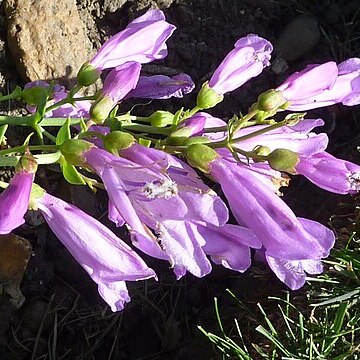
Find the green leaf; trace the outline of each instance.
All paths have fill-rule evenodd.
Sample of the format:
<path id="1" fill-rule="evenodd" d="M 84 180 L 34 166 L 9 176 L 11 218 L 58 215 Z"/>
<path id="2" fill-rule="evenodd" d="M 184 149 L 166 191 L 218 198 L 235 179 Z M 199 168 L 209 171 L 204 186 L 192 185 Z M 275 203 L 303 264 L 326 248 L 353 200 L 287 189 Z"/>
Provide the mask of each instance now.
<path id="1" fill-rule="evenodd" d="M 64 177 L 70 184 L 77 185 L 85 185 L 86 183 L 83 178 L 81 174 L 77 171 L 76 167 L 70 164 L 62 157 L 59 162 L 60 162 L 61 169 Z"/>
<path id="2" fill-rule="evenodd" d="M 70 119 L 67 119 L 66 121 L 61 127 L 56 137 L 56 145 L 60 145 L 64 143 L 67 140 L 71 138 L 70 127 Z"/>
<path id="3" fill-rule="evenodd" d="M 150 147 L 151 143 L 151 140 L 145 138 L 141 138 L 141 136 L 138 141 L 139 141 L 139 144 L 147 147 Z"/>
<path id="4" fill-rule="evenodd" d="M 3 141 L 5 140 L 6 142 L 5 134 L 7 130 L 8 126 L 7 124 L 0 126 L 0 144 L 1 146 L 4 142 L 5 144 L 7 143 Z"/>

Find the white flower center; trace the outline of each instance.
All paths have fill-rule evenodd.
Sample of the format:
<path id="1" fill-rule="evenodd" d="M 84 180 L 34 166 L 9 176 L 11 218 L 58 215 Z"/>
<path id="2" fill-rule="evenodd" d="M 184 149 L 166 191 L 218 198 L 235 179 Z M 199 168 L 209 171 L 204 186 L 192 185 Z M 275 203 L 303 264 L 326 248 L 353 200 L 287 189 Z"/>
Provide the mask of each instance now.
<path id="1" fill-rule="evenodd" d="M 360 191 L 360 174 L 359 172 L 355 172 L 348 176 L 348 179 L 350 183 L 350 186 L 351 190 L 358 191 Z"/>
<path id="2" fill-rule="evenodd" d="M 144 193 L 146 197 L 150 199 L 159 198 L 163 198 L 168 199 L 178 194 L 178 190 L 176 182 L 175 182 L 170 179 L 165 179 L 167 180 L 162 180 L 159 182 L 154 182 L 148 183 L 142 188 L 142 192 Z"/>

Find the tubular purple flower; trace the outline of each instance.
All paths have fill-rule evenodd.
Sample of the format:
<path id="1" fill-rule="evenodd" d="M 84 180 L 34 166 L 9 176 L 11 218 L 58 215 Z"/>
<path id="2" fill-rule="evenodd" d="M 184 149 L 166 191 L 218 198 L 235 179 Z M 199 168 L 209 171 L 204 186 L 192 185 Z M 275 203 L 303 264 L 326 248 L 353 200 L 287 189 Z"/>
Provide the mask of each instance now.
<path id="1" fill-rule="evenodd" d="M 97 123 L 101 123 L 106 119 L 113 107 L 133 89 L 136 87 L 140 74 L 141 64 L 134 62 L 128 62 L 119 66 L 118 66 L 109 73 L 104 82 L 100 97 L 91 105 L 90 112 L 91 119 Z"/>
<path id="2" fill-rule="evenodd" d="M 242 164 L 235 164 L 219 157 L 210 164 L 211 171 L 210 175 L 220 184 L 235 217 L 240 225 L 244 225 L 252 229 L 262 243 L 266 251 L 266 255 L 287 260 L 306 260 L 311 259 L 318 260 L 327 256 L 334 243 L 334 233 L 319 223 L 304 219 L 297 218 L 288 206 L 268 187 L 263 185 L 255 175 L 248 171 L 247 166 Z"/>
<path id="3" fill-rule="evenodd" d="M 338 65 L 338 75 L 334 83 L 330 88 L 326 88 L 325 90 L 308 98 L 295 98 L 287 109 L 298 111 L 307 110 L 326 106 L 338 103 L 348 106 L 353 106 L 360 103 L 360 58 L 351 58 Z"/>
<path id="4" fill-rule="evenodd" d="M 172 97 L 181 98 L 186 94 L 190 93 L 194 89 L 195 85 L 193 81 L 189 75 L 183 73 L 170 77 L 164 75 L 144 76 L 140 76 L 140 77 L 135 89 L 131 90 L 127 95 L 126 98 L 134 98 L 157 99 L 167 99 Z"/>
<path id="5" fill-rule="evenodd" d="M 276 91 L 280 91 L 285 99 L 290 102 L 290 103 L 286 110 L 304 110 L 329 105 L 335 103 L 330 100 L 326 101 L 318 106 L 316 99 L 327 91 L 331 90 L 335 83 L 338 77 L 338 68 L 335 62 L 331 61 L 320 65 L 309 65 L 303 70 L 299 72 L 296 72 L 289 77 L 283 84 L 276 88 Z"/>
<path id="6" fill-rule="evenodd" d="M 53 232 L 90 276 L 94 282 L 98 284 L 98 290 L 100 295 L 109 305 L 113 311 L 118 311 L 123 309 L 125 304 L 130 301 L 125 281 L 134 281 L 148 279 L 157 276 L 134 251 L 106 227 L 102 224 L 76 207 L 46 193 L 41 197 L 36 198 L 35 203 Z"/>
<path id="7" fill-rule="evenodd" d="M 116 67 L 130 61 L 134 61 L 140 63 L 146 63 L 166 57 L 167 53 L 166 41 L 172 34 L 176 27 L 166 22 L 163 12 L 159 10 L 149 10 L 144 15 L 137 18 L 130 23 L 124 30 L 113 36 L 105 42 L 90 63 L 96 70 L 101 71 L 105 69 Z"/>
<path id="8" fill-rule="evenodd" d="M 239 87 L 252 78 L 260 74 L 264 68 L 270 64 L 271 53 L 273 48 L 270 42 L 254 34 L 247 35 L 249 36 L 241 38 L 235 43 L 235 47 L 225 58 L 213 74 L 209 82 L 209 87 L 213 89 L 218 94 L 224 94 L 233 90 Z"/>
<path id="9" fill-rule="evenodd" d="M 159 150 L 146 148 L 135 143 L 129 147 L 120 151 L 122 158 L 114 156 L 100 149 L 93 148 L 83 154 L 87 162 L 101 177 L 108 192 L 110 201 L 109 208 L 110 219 L 119 224 L 125 221 L 130 229 L 133 244 L 146 253 L 154 257 L 162 259 L 168 259 L 173 266 L 177 277 L 181 277 L 186 271 L 190 271 L 196 276 L 205 276 L 211 269 L 205 255 L 201 249 L 203 239 L 193 235 L 189 223 L 198 222 L 210 223 L 220 227 L 225 224 L 228 218 L 228 211 L 225 205 L 219 197 L 199 179 L 195 171 L 179 160 Z M 159 234 L 157 239 L 147 228 L 149 227 Z"/>
<path id="10" fill-rule="evenodd" d="M 24 223 L 24 216 L 28 208 L 34 173 L 22 170 L 14 175 L 9 185 L 0 195 L 0 234 L 7 234 Z"/>
<path id="11" fill-rule="evenodd" d="M 317 186 L 331 192 L 342 194 L 354 194 L 360 191 L 360 166 L 345 160 L 339 159 L 324 151 L 307 157 L 300 156 L 300 161 L 296 168 L 297 172 L 307 178 Z"/>

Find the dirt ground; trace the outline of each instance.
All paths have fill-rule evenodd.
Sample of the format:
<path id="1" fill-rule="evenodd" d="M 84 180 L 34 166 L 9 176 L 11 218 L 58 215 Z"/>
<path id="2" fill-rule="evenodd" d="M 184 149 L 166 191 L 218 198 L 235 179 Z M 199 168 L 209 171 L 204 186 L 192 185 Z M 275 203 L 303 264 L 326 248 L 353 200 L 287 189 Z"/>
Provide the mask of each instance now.
<path id="1" fill-rule="evenodd" d="M 33 251 L 21 288 L 26 300 L 21 309 L 16 309 L 5 296 L 0 296 L 0 359 L 122 359 L 126 360 L 155 359 L 220 359 L 221 355 L 213 350 L 211 345 L 197 329 L 198 324 L 209 330 L 217 330 L 212 298 L 219 297 L 224 322 L 230 331 L 235 317 L 241 323 L 245 341 L 249 344 L 256 341 L 253 318 L 225 294 L 226 287 L 230 289 L 256 314 L 256 303 L 265 300 L 267 296 L 283 294 L 285 288 L 268 270 L 256 265 L 243 276 L 216 266 L 206 279 L 197 279 L 189 275 L 177 282 L 167 264 L 150 258 L 144 258 L 160 275 L 159 282 L 151 281 L 128 284 L 132 300 L 121 313 L 111 313 L 99 296 L 95 285 L 54 236 L 45 224 L 31 216 L 28 222 L 16 232 L 30 241 Z M 147 74 L 187 72 L 192 76 L 198 88 L 209 76 L 239 37 L 253 32 L 275 43 L 275 63 L 279 66 L 266 69 L 261 76 L 226 96 L 224 102 L 210 113 L 227 119 L 235 113 L 245 112 L 260 93 L 281 83 L 288 75 L 310 63 L 319 63 L 331 60 L 341 61 L 349 57 L 360 56 L 360 6 L 358 1 L 326 0 L 321 1 L 219 0 L 177 0 L 164 10 L 168 20 L 177 26 L 177 30 L 168 42 L 169 54 L 165 60 L 143 66 Z M 128 21 L 142 13 L 156 1 L 129 1 L 121 8 L 112 12 L 106 11 L 105 0 L 77 0 L 78 8 L 83 17 L 94 46 L 98 46 L 109 36 L 124 28 Z M 298 215 L 327 223 L 333 214 L 344 214 L 354 207 L 353 198 L 334 195 L 318 189 L 303 179 L 295 179 L 292 187 L 286 192 L 285 199 Z M 309 117 L 322 117 L 326 122 L 324 129 L 331 138 L 329 151 L 335 155 L 359 163 L 356 147 L 359 143 L 360 129 L 359 110 L 333 106 L 309 112 Z M 105 193 L 98 192 L 95 199 L 86 189 L 76 189 L 64 183 L 54 169 L 39 169 L 38 182 L 46 185 L 65 200 L 69 200 L 106 223 L 113 230 L 124 237 L 123 231 L 114 228 L 105 218 Z M 11 91 L 16 84 L 23 85 L 14 67 L 6 42 L 6 18 L 3 13 L 0 19 L 0 84 L 3 92 Z M 135 113 L 143 114 L 165 106 L 171 110 L 194 103 L 195 92 L 182 100 L 155 101 L 148 107 L 137 106 Z M 21 112 L 15 104 L 2 105 L 2 112 Z M 303 16 L 299 26 L 288 27 L 299 15 Z M 315 25 L 313 37 L 303 30 Z M 304 300 L 304 289 L 295 294 Z M 165 1 L 158 1 L 159 5 L 164 5 Z"/>

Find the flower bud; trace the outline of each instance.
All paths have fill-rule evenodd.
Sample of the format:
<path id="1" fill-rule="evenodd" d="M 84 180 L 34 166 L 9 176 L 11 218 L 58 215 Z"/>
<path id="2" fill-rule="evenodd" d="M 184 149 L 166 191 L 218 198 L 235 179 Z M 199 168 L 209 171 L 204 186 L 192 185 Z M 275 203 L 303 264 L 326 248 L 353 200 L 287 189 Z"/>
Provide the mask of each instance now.
<path id="1" fill-rule="evenodd" d="M 149 117 L 152 126 L 159 127 L 163 127 L 174 124 L 173 123 L 174 115 L 171 112 L 159 110 L 155 112 Z"/>
<path id="2" fill-rule="evenodd" d="M 282 149 L 280 148 L 273 151 L 267 156 L 267 160 L 269 164 L 274 170 L 283 171 L 292 174 L 296 174 L 295 166 L 299 163 L 299 159 L 298 154 L 292 151 L 287 149 Z"/>
<path id="3" fill-rule="evenodd" d="M 91 120 L 95 122 L 97 124 L 102 124 L 107 118 L 114 106 L 114 103 L 112 99 L 108 96 L 104 96 L 95 101 L 92 105 L 90 109 L 90 116 Z"/>
<path id="4" fill-rule="evenodd" d="M 84 140 L 76 139 L 68 139 L 58 147 L 66 160 L 66 161 L 75 166 L 83 166 L 87 164 L 83 156 L 83 153 L 89 150 L 94 145 Z"/>
<path id="5" fill-rule="evenodd" d="M 214 161 L 215 159 L 219 157 L 215 150 L 205 145 L 201 144 L 195 144 L 188 147 L 186 151 L 186 157 L 189 164 L 205 173 L 210 173 L 210 163 Z"/>
<path id="6" fill-rule="evenodd" d="M 224 96 L 221 94 L 216 93 L 208 84 L 210 82 L 206 81 L 202 86 L 197 97 L 197 106 L 201 109 L 208 109 L 213 107 L 223 101 Z"/>
<path id="7" fill-rule="evenodd" d="M 129 148 L 135 141 L 135 138 L 129 133 L 124 132 L 120 131 L 113 131 L 104 137 L 103 142 L 105 148 L 111 153 L 115 155 L 118 155 L 118 151 L 120 150 Z"/>
<path id="8" fill-rule="evenodd" d="M 37 170 L 37 163 L 35 158 L 30 154 L 24 154 L 20 159 L 17 165 L 16 166 L 16 172 L 19 172 L 23 170 L 29 173 L 35 174 Z"/>
<path id="9" fill-rule="evenodd" d="M 79 85 L 84 86 L 89 86 L 93 84 L 99 79 L 100 75 L 101 72 L 98 70 L 92 65 L 91 64 L 87 62 L 83 64 L 78 72 L 77 77 L 77 81 Z"/>
<path id="10" fill-rule="evenodd" d="M 264 156 L 268 156 L 271 152 L 270 148 L 267 146 L 263 146 L 259 145 L 255 147 L 252 152 L 257 155 Z"/>
<path id="11" fill-rule="evenodd" d="M 275 89 L 271 89 L 259 95 L 257 102 L 257 109 L 268 112 L 269 111 L 273 111 L 277 109 L 283 105 L 287 102 L 285 98 L 282 95 L 281 91 L 273 90 Z"/>

